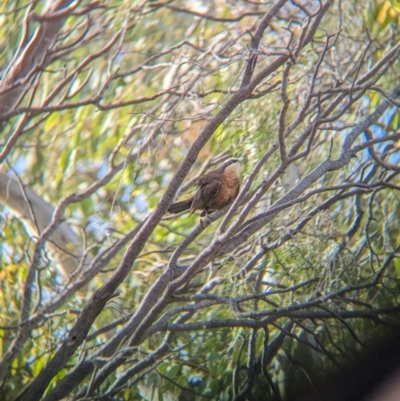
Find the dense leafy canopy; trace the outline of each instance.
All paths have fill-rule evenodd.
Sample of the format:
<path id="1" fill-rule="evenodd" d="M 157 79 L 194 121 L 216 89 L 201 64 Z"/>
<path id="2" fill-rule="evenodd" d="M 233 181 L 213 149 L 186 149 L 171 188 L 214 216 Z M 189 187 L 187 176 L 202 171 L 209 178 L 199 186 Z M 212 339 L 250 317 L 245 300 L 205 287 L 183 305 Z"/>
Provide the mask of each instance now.
<path id="1" fill-rule="evenodd" d="M 45 1 L 5 0 L 0 7 L 0 121 L 2 130 L 0 140 L 0 372 L 1 400 L 113 399 L 172 399 L 267 400 L 284 398 L 302 383 L 318 381 L 328 369 L 341 367 L 353 359 L 351 350 L 362 350 L 376 337 L 400 323 L 399 101 L 400 5 L 395 1 L 291 1 L 127 1 L 119 0 Z M 211 215 L 211 223 L 194 214 L 168 215 L 166 211 L 172 200 L 191 196 L 196 178 L 230 156 L 242 157 L 242 191 L 233 205 Z"/>

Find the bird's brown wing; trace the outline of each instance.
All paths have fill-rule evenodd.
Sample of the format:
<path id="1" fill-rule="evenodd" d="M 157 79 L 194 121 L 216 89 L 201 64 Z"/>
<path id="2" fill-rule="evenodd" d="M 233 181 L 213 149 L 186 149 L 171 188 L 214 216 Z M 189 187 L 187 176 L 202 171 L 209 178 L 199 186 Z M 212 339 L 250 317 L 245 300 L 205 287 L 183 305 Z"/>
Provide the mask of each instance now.
<path id="1" fill-rule="evenodd" d="M 191 214 L 196 210 L 203 209 L 207 209 L 208 206 L 217 195 L 221 187 L 221 178 L 220 174 L 214 173 L 209 173 L 200 178 L 199 179 L 196 185 L 199 188 L 193 199 L 192 204 L 190 209 Z"/>

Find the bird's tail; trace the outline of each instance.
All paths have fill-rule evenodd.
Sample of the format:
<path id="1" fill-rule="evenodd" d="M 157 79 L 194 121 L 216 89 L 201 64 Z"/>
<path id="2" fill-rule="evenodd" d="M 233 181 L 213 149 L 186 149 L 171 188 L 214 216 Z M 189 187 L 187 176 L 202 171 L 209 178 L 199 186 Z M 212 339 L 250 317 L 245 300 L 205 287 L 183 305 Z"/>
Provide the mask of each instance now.
<path id="1" fill-rule="evenodd" d="M 175 214 L 190 209 L 192 202 L 193 198 L 186 200 L 174 203 L 169 207 L 168 212 L 171 213 Z"/>

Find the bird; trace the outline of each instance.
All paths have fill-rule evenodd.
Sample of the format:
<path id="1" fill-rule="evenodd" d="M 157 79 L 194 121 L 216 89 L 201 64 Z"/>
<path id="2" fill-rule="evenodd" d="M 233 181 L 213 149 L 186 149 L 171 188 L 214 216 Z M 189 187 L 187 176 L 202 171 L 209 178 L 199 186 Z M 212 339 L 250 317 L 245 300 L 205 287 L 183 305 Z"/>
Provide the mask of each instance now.
<path id="1" fill-rule="evenodd" d="M 202 210 L 200 216 L 203 217 L 224 207 L 233 202 L 239 193 L 240 187 L 239 171 L 241 159 L 237 158 L 230 158 L 224 162 L 217 169 L 213 170 L 198 178 L 196 185 L 197 191 L 193 197 L 179 202 L 174 203 L 169 207 L 168 212 L 174 214 L 189 210 L 191 215 L 197 210 Z"/>

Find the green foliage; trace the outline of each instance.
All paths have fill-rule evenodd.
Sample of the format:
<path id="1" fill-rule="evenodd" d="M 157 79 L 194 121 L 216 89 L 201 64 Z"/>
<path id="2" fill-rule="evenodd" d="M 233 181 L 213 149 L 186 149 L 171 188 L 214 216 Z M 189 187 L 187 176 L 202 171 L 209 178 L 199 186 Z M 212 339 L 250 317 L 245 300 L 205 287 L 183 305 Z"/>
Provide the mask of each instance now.
<path id="1" fill-rule="evenodd" d="M 95 185 L 96 189 L 66 207 L 62 219 L 77 235 L 91 261 L 98 256 L 102 268 L 82 287 L 56 303 L 58 298 L 82 277 L 87 265 L 82 264 L 68 277 L 61 273 L 60 258 L 54 257 L 48 240 L 36 266 L 33 258 L 39 233 L 28 230 L 26 220 L 5 202 L 0 212 L 0 360 L 13 346 L 13 341 L 30 319 L 35 320 L 14 356 L 2 386 L 0 400 L 13 400 L 27 384 L 32 383 L 61 348 L 93 294 L 119 270 L 131 269 L 95 321 L 86 338 L 61 370 L 56 373 L 46 391 L 56 390 L 65 377 L 84 360 L 92 360 L 145 302 L 156 305 L 164 293 L 148 300 L 148 290 L 169 268 L 173 251 L 196 230 L 199 215 L 165 215 L 150 233 L 139 256 L 121 268 L 133 237 L 129 233 L 155 211 L 179 168 L 203 130 L 238 91 L 250 54 L 248 50 L 256 26 L 271 6 L 217 1 L 199 2 L 197 14 L 183 1 L 161 2 L 117 1 L 101 2 L 89 12 L 92 3 L 85 1 L 66 20 L 47 61 L 3 127 L 2 146 L 20 129 L 20 134 L 3 167 L 53 207 L 74 194 L 83 194 Z M 308 360 L 311 381 L 338 365 L 348 363 L 352 350 L 360 349 L 385 332 L 380 324 L 395 326 L 399 321 L 400 227 L 398 160 L 398 142 L 388 139 L 374 147 L 383 164 L 372 157 L 371 148 L 361 149 L 343 168 L 327 171 L 296 196 L 311 195 L 276 213 L 256 231 L 246 237 L 242 224 L 233 232 L 241 241 L 226 253 L 216 253 L 168 298 L 165 305 L 142 316 L 152 319 L 137 344 L 122 343 L 108 358 L 115 358 L 126 352 L 125 358 L 94 391 L 100 396 L 110 391 L 118 399 L 176 400 L 185 390 L 195 399 L 233 400 L 249 381 L 249 364 L 259 362 L 253 377 L 258 381 L 249 391 L 259 400 L 276 397 L 265 372 L 284 396 L 303 378 L 296 362 Z M 243 224 L 270 210 L 304 178 L 325 162 L 342 157 L 342 144 L 353 128 L 389 96 L 399 77 L 394 56 L 369 78 L 370 69 L 398 45 L 399 2 L 369 1 L 367 12 L 363 2 L 349 1 L 330 7 L 313 38 L 292 61 L 286 93 L 290 101 L 283 119 L 288 150 L 339 95 L 343 97 L 319 126 L 313 140 L 303 142 L 296 154 L 306 154 L 285 168 L 277 145 L 283 107 L 282 84 L 287 61 L 275 69 L 230 113 L 199 152 L 178 196 L 180 200 L 193 196 L 193 184 L 204 162 L 213 168 L 226 158 L 244 156 L 242 180 L 255 173 L 247 194 L 261 193 Z M 289 3 L 270 23 L 261 43 L 253 77 L 293 49 L 288 44 L 296 26 L 305 23 L 305 14 Z M 3 74 L 18 47 L 28 2 L 6 0 L 0 7 L 0 62 Z M 177 264 L 188 269 L 215 241 L 220 219 L 197 234 L 180 255 Z M 398 135 L 399 117 L 394 101 L 379 120 L 369 126 L 375 137 Z M 286 334 L 266 366 L 261 366 L 266 333 L 259 326 L 255 336 L 253 361 L 249 349 L 254 328 L 263 319 L 268 319 L 269 346 Z M 74 399 L 83 398 L 100 367 L 71 388 Z M 132 367 L 139 367 L 119 388 L 113 387 Z M 269 149 L 276 149 L 258 171 L 253 170 Z M 75 257 L 78 245 L 70 242 L 64 255 Z M 27 318 L 21 319 L 24 301 L 31 297 Z M 40 23 L 32 17 L 28 32 L 31 36 Z M 363 317 L 364 311 L 392 310 L 374 316 Z M 39 2 L 33 9 L 38 16 L 47 8 Z M 220 282 L 208 291 L 201 288 L 217 278 Z M 32 265 L 36 274 L 26 295 Z M 308 107 L 305 102 L 311 85 L 314 89 Z M 359 135 L 354 147 L 369 139 Z M 263 191 L 263 185 L 276 174 L 276 178 Z M 157 355 L 147 364 L 142 363 L 151 355 Z M 156 353 L 166 343 L 166 352 Z"/>

